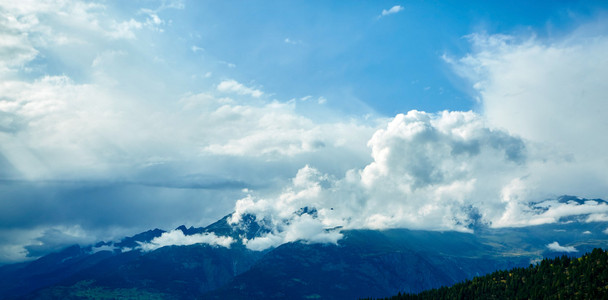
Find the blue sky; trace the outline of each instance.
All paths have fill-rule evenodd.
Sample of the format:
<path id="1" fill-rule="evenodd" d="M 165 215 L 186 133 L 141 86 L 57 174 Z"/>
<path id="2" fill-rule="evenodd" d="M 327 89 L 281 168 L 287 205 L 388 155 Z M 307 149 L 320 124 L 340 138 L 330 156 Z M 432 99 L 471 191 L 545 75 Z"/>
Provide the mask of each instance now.
<path id="1" fill-rule="evenodd" d="M 608 219 L 601 206 L 556 207 L 541 215 L 523 204 L 569 194 L 585 197 L 608 197 L 608 184 L 603 172 L 608 164 L 602 150 L 608 145 L 603 135 L 608 126 L 605 118 L 608 38 L 607 4 L 596 1 L 137 1 L 28 0 L 17 3 L 0 0 L 0 191 L 0 263 L 29 259 L 75 242 L 88 243 L 158 227 L 169 229 L 182 224 L 203 226 L 233 211 L 257 214 L 280 223 L 301 206 L 316 206 L 320 212 L 320 220 L 293 220 L 253 247 L 262 248 L 295 238 L 327 240 L 304 228 L 379 228 L 398 227 L 466 231 L 476 211 L 489 226 L 521 226 L 558 221 L 565 211 L 586 213 L 595 208 L 595 220 Z"/>
<path id="2" fill-rule="evenodd" d="M 474 108 L 474 101 L 467 84 L 451 72 L 450 67 L 441 59 L 442 55 L 462 56 L 470 50 L 470 44 L 465 37 L 474 32 L 535 35 L 544 40 L 562 36 L 584 21 L 602 16 L 594 3 L 562 2 L 558 1 L 518 2 L 475 1 L 464 3 L 457 1 L 436 2 L 430 1 L 392 2 L 383 1 L 327 2 L 202 1 L 187 4 L 187 8 L 180 10 L 165 9 L 161 14 L 172 21 L 162 34 L 150 38 L 160 43 L 149 50 L 152 54 L 167 58 L 172 67 L 198 74 L 203 70 L 212 69 L 220 77 L 224 76 L 263 87 L 279 99 L 301 98 L 310 95 L 331 98 L 332 107 L 356 114 L 367 108 L 387 116 L 413 109 L 435 112 L 446 109 L 465 110 Z M 135 14 L 143 7 L 154 8 L 150 2 L 133 2 L 134 7 L 120 11 L 128 16 Z M 403 7 L 397 13 L 381 16 L 383 10 L 387 10 L 394 6 Z M 188 87 L 192 89 L 209 83 L 194 79 Z"/>
<path id="3" fill-rule="evenodd" d="M 604 16 L 600 2 L 548 1 L 528 2 L 462 1 L 416 1 L 408 2 L 366 1 L 346 2 L 304 1 L 273 2 L 261 1 L 198 1 L 161 5 L 153 1 L 131 1 L 126 4 L 105 3 L 104 14 L 111 14 L 120 20 L 145 20 L 149 18 L 143 10 L 157 11 L 163 22 L 157 30 L 137 30 L 137 41 L 129 41 L 127 45 L 98 45 L 109 48 L 133 47 L 141 57 L 120 69 L 132 67 L 137 72 L 150 67 L 149 73 L 172 78 L 171 87 L 177 90 L 197 92 L 221 78 L 229 78 L 263 88 L 274 97 L 281 100 L 311 96 L 332 99 L 327 104 L 332 108 L 355 115 L 371 112 L 389 116 L 413 109 L 433 112 L 443 110 L 467 110 L 475 108 L 474 96 L 468 84 L 452 72 L 451 67 L 442 58 L 443 54 L 458 57 L 470 51 L 470 44 L 466 36 L 472 33 L 533 35 L 541 39 L 559 38 L 583 23 Z M 74 80 L 86 82 L 92 75 L 70 60 L 56 61 L 50 56 L 39 60 L 44 66 L 38 74 L 65 74 Z M 394 6 L 403 7 L 397 13 L 381 16 L 382 12 Z M 96 49 L 89 49 L 77 55 L 90 60 Z M 163 61 L 154 66 L 143 66 L 156 59 Z M 213 79 L 205 80 L 204 74 L 213 73 Z"/>

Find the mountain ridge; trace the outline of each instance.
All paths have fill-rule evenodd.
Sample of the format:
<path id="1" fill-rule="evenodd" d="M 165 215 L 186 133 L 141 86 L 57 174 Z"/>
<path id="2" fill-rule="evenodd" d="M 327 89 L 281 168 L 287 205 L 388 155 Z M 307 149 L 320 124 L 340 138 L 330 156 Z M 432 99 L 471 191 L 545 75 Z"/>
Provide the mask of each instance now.
<path id="1" fill-rule="evenodd" d="M 340 299 L 346 295 L 350 297 L 387 297 L 401 291 L 412 293 L 455 283 L 500 269 L 525 266 L 548 257 L 554 257 L 571 251 L 572 256 L 597 247 L 608 248 L 608 237 L 603 232 L 608 226 L 608 222 L 592 222 L 576 221 L 523 227 L 503 228 L 480 227 L 473 233 L 403 229 L 369 230 L 340 230 L 344 237 L 335 244 L 310 243 L 304 240 L 295 241 L 262 251 L 249 250 L 243 241 L 264 235 L 272 231 L 253 215 L 243 215 L 238 223 L 230 223 L 232 215 L 228 215 L 205 227 L 180 226 L 170 231 L 155 229 L 124 238 L 117 242 L 101 242 L 88 246 L 70 246 L 61 251 L 44 256 L 34 261 L 0 267 L 0 299 L 80 299 L 84 297 L 115 297 L 121 296 L 172 299 L 189 299 L 193 297 L 244 299 L 268 299 L 320 297 L 324 299 Z M 235 239 L 228 247 L 199 243 L 188 245 L 162 245 L 146 252 L 142 246 L 173 232 L 178 232 L 187 237 L 210 234 L 229 237 Z M 315 208 L 302 208 L 298 213 L 315 215 Z"/>

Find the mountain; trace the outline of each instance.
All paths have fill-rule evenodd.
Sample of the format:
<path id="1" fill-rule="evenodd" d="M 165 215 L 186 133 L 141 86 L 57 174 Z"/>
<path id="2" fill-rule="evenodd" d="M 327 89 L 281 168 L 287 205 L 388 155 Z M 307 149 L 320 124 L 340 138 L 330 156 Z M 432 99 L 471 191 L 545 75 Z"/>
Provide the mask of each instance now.
<path id="1" fill-rule="evenodd" d="M 506 271 L 497 271 L 482 277 L 477 277 L 455 285 L 438 289 L 434 289 L 417 294 L 404 293 L 385 299 L 389 300 L 446 299 L 608 299 L 608 253 L 601 249 L 597 248 L 579 258 L 571 258 L 566 255 L 552 259 L 544 259 L 540 263 L 524 268 L 517 268 Z"/>
<path id="2" fill-rule="evenodd" d="M 58 253 L 51 254 L 31 262 L 0 267 L 0 299 L 16 299 L 23 297 L 30 299 L 65 299 L 85 297 L 99 297 L 114 298 L 128 295 L 134 297 L 188 299 L 192 295 L 200 294 L 221 287 L 236 275 L 248 270 L 265 252 L 247 250 L 241 243 L 228 248 L 199 244 L 184 246 L 167 246 L 146 253 L 137 248 L 143 243 L 148 243 L 166 232 L 162 230 L 156 229 L 125 238 L 118 242 L 101 242 L 93 246 L 83 247 L 76 245 L 69 247 Z M 188 228 L 181 226 L 176 229 L 190 235 L 204 232 L 225 233 L 230 229 L 226 217 L 205 228 Z M 242 234 L 241 229 L 235 227 L 229 234 L 236 236 Z M 98 252 L 94 249 L 105 249 Z"/>
<path id="3" fill-rule="evenodd" d="M 131 290 L 132 294 L 146 298 L 152 295 L 165 299 L 189 299 L 194 295 L 199 295 L 222 286 L 235 276 L 250 268 L 253 263 L 258 259 L 261 253 L 244 249 L 243 247 L 226 248 L 197 244 L 188 246 L 169 246 L 132 258 L 121 259 L 121 256 L 130 255 L 132 251 L 105 260 L 94 266 L 72 276 L 57 286 L 44 289 L 26 297 L 36 299 L 48 299 L 50 294 L 52 299 L 64 299 L 77 298 L 78 294 L 92 297 L 111 298 L 119 292 Z"/>
<path id="4" fill-rule="evenodd" d="M 0 294 L 5 298 L 9 298 L 26 294 L 39 288 L 56 284 L 73 276 L 85 270 L 91 269 L 112 257 L 112 263 L 109 265 L 118 265 L 129 261 L 137 256 L 137 253 L 121 254 L 114 253 L 110 251 L 103 251 L 95 252 L 92 246 L 86 247 L 82 247 L 78 245 L 74 245 L 64 249 L 57 253 L 53 253 L 40 258 L 32 262 L 5 266 L 0 267 L 0 276 L 3 280 L 0 281 Z M 115 244 L 118 247 L 135 247 L 138 242 L 148 242 L 154 238 L 160 236 L 164 231 L 156 229 L 125 238 Z M 101 242 L 95 245 L 98 247 L 108 246 L 108 243 Z"/>
<path id="5" fill-rule="evenodd" d="M 608 248 L 608 235 L 602 232 L 608 227 L 608 222 L 585 222 L 579 221 L 525 227 L 496 229 L 479 226 L 471 233 L 399 229 L 383 230 L 342 230 L 344 237 L 336 244 L 311 244 L 300 240 L 263 251 L 254 251 L 244 247 L 243 240 L 261 236 L 271 231 L 264 221 L 249 215 L 242 216 L 240 223 L 231 224 L 229 215 L 206 227 L 197 228 L 181 226 L 170 232 L 156 229 L 114 242 L 100 242 L 91 246 L 73 246 L 30 262 L 0 267 L 0 299 L 113 299 L 120 298 L 171 299 L 312 299 L 336 299 L 370 297 L 388 297 L 399 292 L 414 293 L 450 285 L 497 270 L 528 266 L 545 258 L 557 257 L 570 250 L 569 255 L 576 255 L 597 247 Z M 228 247 L 201 243 L 181 246 L 160 244 L 145 251 L 143 245 L 150 245 L 165 235 L 176 233 L 190 238 L 210 235 L 232 238 L 234 242 Z M 314 209 L 304 208 L 297 213 L 316 214 Z"/>
<path id="6" fill-rule="evenodd" d="M 524 228 L 488 229 L 476 234 L 399 229 L 380 231 L 362 230 L 344 231 L 345 237 L 338 245 L 291 243 L 282 245 L 267 254 L 248 271 L 234 278 L 230 284 L 204 296 L 210 299 L 342 299 L 368 297 L 384 297 L 401 292 L 414 293 L 451 284 L 498 270 L 528 265 L 545 257 L 553 257 L 565 253 L 549 249 L 547 245 L 558 239 L 586 251 L 593 249 L 593 245 L 608 247 L 608 241 L 601 235 L 581 234 L 590 229 L 600 232 L 598 228 L 605 228 L 608 224 L 581 224 L 571 223 L 536 226 Z"/>

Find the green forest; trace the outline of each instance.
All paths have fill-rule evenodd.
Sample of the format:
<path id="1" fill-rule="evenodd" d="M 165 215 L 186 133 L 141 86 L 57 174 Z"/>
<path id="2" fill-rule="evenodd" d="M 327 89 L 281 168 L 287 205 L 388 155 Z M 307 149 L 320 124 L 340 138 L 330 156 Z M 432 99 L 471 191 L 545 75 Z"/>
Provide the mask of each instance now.
<path id="1" fill-rule="evenodd" d="M 475 278 L 452 286 L 429 290 L 416 294 L 400 294 L 384 299 L 389 300 L 416 299 L 608 299 L 608 252 L 596 247 L 592 252 L 577 258 L 572 258 L 565 255 L 551 259 L 544 259 L 540 263 L 524 268 L 517 268 L 506 271 L 498 271 L 485 276 Z"/>

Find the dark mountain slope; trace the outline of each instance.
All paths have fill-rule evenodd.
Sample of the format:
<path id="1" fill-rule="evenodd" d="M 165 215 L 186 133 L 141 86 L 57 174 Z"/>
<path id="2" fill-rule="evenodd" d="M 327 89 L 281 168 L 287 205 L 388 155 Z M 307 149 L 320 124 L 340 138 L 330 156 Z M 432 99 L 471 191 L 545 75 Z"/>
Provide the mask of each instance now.
<path id="1" fill-rule="evenodd" d="M 475 274 L 485 274 L 500 268 L 510 267 L 529 263 L 530 257 L 511 257 L 507 259 L 494 255 L 491 247 L 475 241 L 476 237 L 467 233 L 400 230 L 377 231 L 361 230 L 345 232 L 345 237 L 338 245 L 291 243 L 283 245 L 270 252 L 253 266 L 250 270 L 235 278 L 231 284 L 206 296 L 212 299 L 304 299 L 311 298 L 334 299 L 356 298 L 363 296 L 387 296 L 399 290 L 414 292 L 464 280 Z"/>
<path id="2" fill-rule="evenodd" d="M 73 245 L 59 252 L 50 254 L 30 262 L 4 266 L 0 267 L 0 294 L 2 299 L 9 299 L 16 298 L 29 293 L 37 289 L 57 284 L 89 269 L 101 267 L 103 269 L 107 269 L 124 263 L 139 256 L 139 252 L 135 252 L 128 254 L 120 253 L 120 251 L 104 251 L 94 252 L 92 246 L 84 247 L 77 245 Z M 162 234 L 162 230 L 156 229 L 141 233 L 131 237 L 126 237 L 115 244 L 117 246 L 132 247 L 139 242 L 147 242 Z M 100 242 L 95 246 L 111 245 L 111 243 Z"/>
<path id="3" fill-rule="evenodd" d="M 344 231 L 345 237 L 336 245 L 327 245 L 296 243 L 285 244 L 271 251 L 248 271 L 238 276 L 226 286 L 205 296 L 211 299 L 306 299 L 312 298 L 333 299 L 368 297 L 383 297 L 401 292 L 415 293 L 428 289 L 452 284 L 501 269 L 526 266 L 545 257 L 555 257 L 564 253 L 546 247 L 551 243 L 556 242 L 575 247 L 582 253 L 597 247 L 608 247 L 607 235 L 603 232 L 608 223 L 569 223 L 565 224 L 552 224 L 519 228 L 480 229 L 474 234 L 465 233 L 399 229 L 381 231 L 361 230 Z"/>
<path id="4" fill-rule="evenodd" d="M 199 295 L 222 286 L 229 282 L 233 277 L 249 269 L 264 253 L 248 250 L 241 246 L 231 248 L 217 247 L 200 244 L 187 246 L 174 246 L 164 247 L 148 253 L 141 254 L 134 258 L 117 263 L 117 259 L 122 258 L 134 251 L 128 252 L 108 259 L 63 281 L 57 286 L 41 290 L 27 298 L 40 299 L 47 299 L 49 295 L 59 295 L 63 298 L 71 299 L 82 293 L 82 289 L 92 290 L 95 297 L 110 297 L 120 290 L 131 290 L 142 295 L 160 295 L 164 298 L 181 299 L 190 299 L 195 295 Z"/>
<path id="5" fill-rule="evenodd" d="M 91 255 L 84 249 L 76 245 L 69 247 L 58 253 L 50 254 L 30 263 L 24 264 L 19 264 L 20 268 L 10 270 L 10 266 L 3 267 L 0 271 L 0 288 L 2 298 L 10 298 L 15 296 L 23 295 L 42 287 L 56 284 L 78 272 L 94 265 L 112 255 L 107 252 L 99 252 Z"/>

